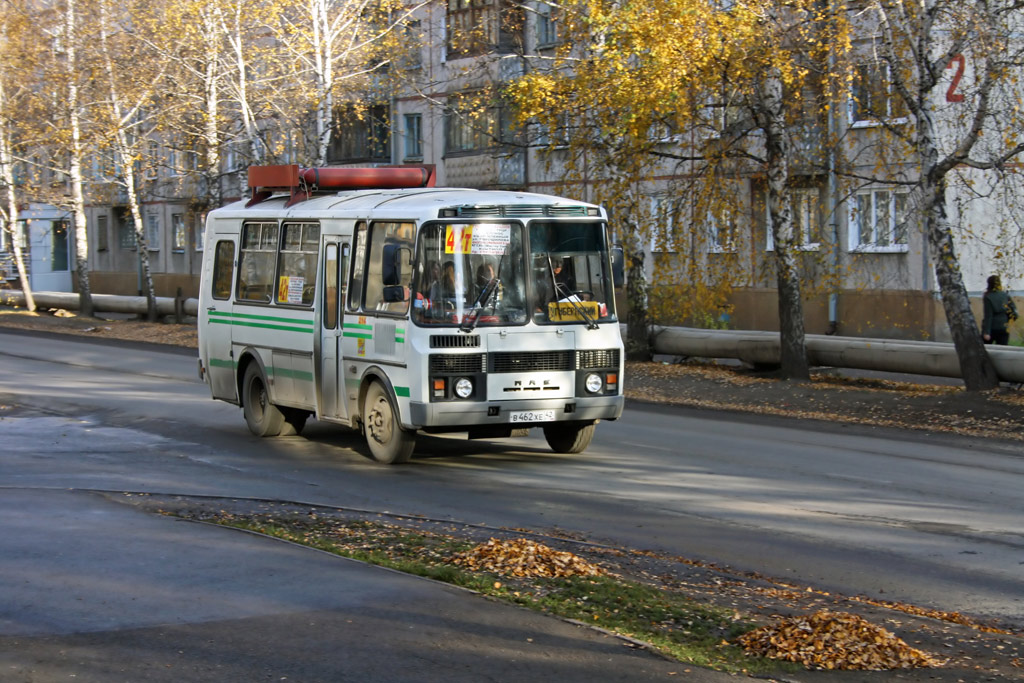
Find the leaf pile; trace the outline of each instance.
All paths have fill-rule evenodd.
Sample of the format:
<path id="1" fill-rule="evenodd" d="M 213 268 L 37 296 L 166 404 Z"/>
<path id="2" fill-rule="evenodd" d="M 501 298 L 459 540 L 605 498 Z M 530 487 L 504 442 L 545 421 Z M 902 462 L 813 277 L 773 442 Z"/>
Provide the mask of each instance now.
<path id="1" fill-rule="evenodd" d="M 578 576 L 597 576 L 607 574 L 605 570 L 572 553 L 554 550 L 546 546 L 527 539 L 501 540 L 493 538 L 465 552 L 456 554 L 450 560 L 455 564 L 474 571 L 492 572 L 503 576 L 514 577 L 530 577 L 563 578 Z"/>
<path id="2" fill-rule="evenodd" d="M 799 616 L 780 620 L 776 623 L 751 631 L 738 639 L 748 652 L 769 658 L 797 662 L 810 669 L 827 670 L 882 670 L 939 667 L 943 664 L 935 658 L 910 646 L 890 632 L 874 625 L 853 614 L 823 610 L 808 616 Z"/>

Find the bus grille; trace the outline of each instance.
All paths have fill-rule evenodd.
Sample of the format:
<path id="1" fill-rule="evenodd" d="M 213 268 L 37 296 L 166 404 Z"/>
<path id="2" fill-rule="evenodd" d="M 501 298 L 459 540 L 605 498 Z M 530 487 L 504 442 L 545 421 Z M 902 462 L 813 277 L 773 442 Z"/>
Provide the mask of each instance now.
<path id="1" fill-rule="evenodd" d="M 572 370 L 572 351 L 548 351 L 544 352 L 508 352 L 492 354 L 493 373 L 507 373 L 533 371 L 553 371 Z"/>
<path id="2" fill-rule="evenodd" d="M 484 372 L 484 354 L 431 354 L 429 362 L 429 369 L 431 374 L 475 374 Z"/>
<path id="3" fill-rule="evenodd" d="M 430 335 L 430 348 L 477 348 L 481 346 L 480 336 L 476 335 L 471 336 L 465 335 Z"/>
<path id="4" fill-rule="evenodd" d="M 607 350 L 585 350 L 577 351 L 577 369 L 583 369 L 612 368 L 618 368 L 619 364 L 619 349 L 609 349 Z"/>

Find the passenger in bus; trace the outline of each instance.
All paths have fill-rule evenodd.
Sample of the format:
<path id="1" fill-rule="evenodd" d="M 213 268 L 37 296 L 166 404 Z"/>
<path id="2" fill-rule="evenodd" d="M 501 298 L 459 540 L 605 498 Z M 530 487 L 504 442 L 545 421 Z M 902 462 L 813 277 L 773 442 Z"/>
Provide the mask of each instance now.
<path id="1" fill-rule="evenodd" d="M 441 285 L 441 297 L 447 299 L 452 299 L 461 298 L 463 293 L 461 284 L 458 280 L 455 268 L 454 262 L 448 261 L 444 263 Z"/>
<path id="2" fill-rule="evenodd" d="M 430 262 L 430 274 L 425 283 L 424 291 L 428 300 L 433 301 L 439 301 L 441 297 L 441 265 L 436 261 Z"/>

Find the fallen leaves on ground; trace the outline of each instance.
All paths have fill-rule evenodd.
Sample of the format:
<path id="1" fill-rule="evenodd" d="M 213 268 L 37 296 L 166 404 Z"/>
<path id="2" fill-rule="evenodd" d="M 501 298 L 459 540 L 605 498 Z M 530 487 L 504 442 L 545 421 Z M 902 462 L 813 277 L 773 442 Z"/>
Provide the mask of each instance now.
<path id="1" fill-rule="evenodd" d="M 942 662 L 926 653 L 911 647 L 890 632 L 852 614 L 822 610 L 811 615 L 786 618 L 748 633 L 739 638 L 739 642 L 751 653 L 770 658 L 800 663 L 808 668 L 822 670 L 871 670 L 878 671 L 896 669 L 925 668 L 942 666 Z"/>
<path id="2" fill-rule="evenodd" d="M 605 570 L 572 553 L 554 550 L 542 544 L 526 539 L 501 540 L 493 538 L 465 552 L 452 556 L 452 563 L 474 571 L 485 571 L 512 577 L 532 577 L 565 578 L 576 576 L 596 576 L 606 574 Z"/>

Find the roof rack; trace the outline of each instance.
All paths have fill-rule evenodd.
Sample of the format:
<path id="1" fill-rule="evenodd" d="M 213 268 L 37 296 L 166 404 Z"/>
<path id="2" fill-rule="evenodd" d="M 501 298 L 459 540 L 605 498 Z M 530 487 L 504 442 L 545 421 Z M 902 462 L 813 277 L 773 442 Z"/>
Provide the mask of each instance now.
<path id="1" fill-rule="evenodd" d="M 331 192 L 340 190 L 418 188 L 435 186 L 436 174 L 434 165 L 397 165 L 360 168 L 340 167 L 305 168 L 293 164 L 288 165 L 250 166 L 248 173 L 248 186 L 251 192 L 251 197 L 245 206 L 250 207 L 269 198 L 276 192 L 286 192 L 290 194 L 286 207 L 308 199 L 318 192 Z"/>

